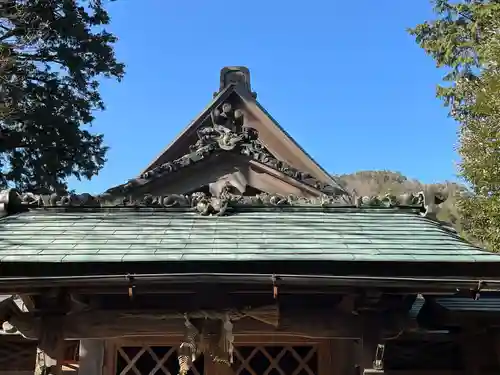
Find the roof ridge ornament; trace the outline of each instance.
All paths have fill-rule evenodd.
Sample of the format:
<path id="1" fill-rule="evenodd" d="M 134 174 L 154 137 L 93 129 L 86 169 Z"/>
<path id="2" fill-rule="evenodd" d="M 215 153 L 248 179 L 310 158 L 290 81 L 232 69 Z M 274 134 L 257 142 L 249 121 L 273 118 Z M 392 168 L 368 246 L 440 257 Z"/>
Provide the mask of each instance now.
<path id="1" fill-rule="evenodd" d="M 0 218 L 23 210 L 22 204 L 22 200 L 20 194 L 14 189 L 6 189 L 4 190 L 0 190 Z"/>
<path id="2" fill-rule="evenodd" d="M 419 199 L 422 203 L 424 210 L 421 215 L 430 219 L 439 221 L 437 217 L 441 209 L 441 205 L 446 201 L 449 195 L 449 191 L 437 191 L 435 187 L 425 187 L 424 190 L 418 193 Z"/>
<path id="3" fill-rule="evenodd" d="M 228 186 L 222 190 L 217 197 L 201 192 L 196 192 L 189 195 L 177 194 L 162 196 L 145 195 L 139 196 L 117 196 L 110 194 L 105 194 L 94 196 L 87 193 L 82 194 L 50 195 L 37 195 L 30 193 L 21 194 L 14 190 L 0 191 L 0 203 L 7 207 L 7 214 L 25 211 L 31 208 L 124 208 L 169 208 L 190 209 L 204 216 L 221 216 L 227 213 L 228 208 L 236 209 L 241 208 L 281 208 L 292 207 L 343 208 L 408 208 L 419 209 L 424 216 L 429 204 L 422 193 L 409 193 L 398 196 L 387 194 L 382 196 L 360 197 L 354 199 L 349 196 L 324 196 L 307 198 L 293 195 L 285 195 L 263 193 L 252 196 L 246 196 L 239 194 L 232 194 Z M 8 200 L 3 199 L 8 196 Z"/>
<path id="4" fill-rule="evenodd" d="M 250 76 L 250 72 L 248 68 L 244 66 L 228 66 L 221 69 L 220 76 L 220 87 L 218 92 L 214 93 L 214 97 L 216 96 L 226 88 L 231 85 L 238 86 L 243 88 L 250 93 L 255 100 L 257 97 L 257 93 L 251 91 Z"/>

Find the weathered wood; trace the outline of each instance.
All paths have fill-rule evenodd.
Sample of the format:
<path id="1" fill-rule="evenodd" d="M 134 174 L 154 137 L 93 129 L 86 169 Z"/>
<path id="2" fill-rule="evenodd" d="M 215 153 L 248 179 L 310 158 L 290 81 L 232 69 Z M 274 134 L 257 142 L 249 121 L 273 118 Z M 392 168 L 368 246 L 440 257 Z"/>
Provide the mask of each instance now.
<path id="1" fill-rule="evenodd" d="M 21 294 L 19 297 L 23 303 L 24 305 L 24 310 L 29 311 L 34 311 L 35 309 L 35 305 L 34 301 L 32 297 L 28 295 Z"/>
<path id="2" fill-rule="evenodd" d="M 356 310 L 355 305 L 357 296 L 358 295 L 350 293 L 352 294 L 347 294 L 343 296 L 337 306 L 338 310 L 347 313 L 352 313 Z"/>
<path id="3" fill-rule="evenodd" d="M 473 324 L 465 327 L 460 339 L 461 339 L 461 343 L 463 356 L 463 360 L 465 368 L 464 375 L 481 375 L 481 369 L 482 357 L 480 349 L 482 344 L 481 335 L 479 335 L 479 330 Z"/>
<path id="4" fill-rule="evenodd" d="M 355 368 L 356 359 L 355 354 L 355 340 L 349 339 L 333 339 L 329 341 L 328 349 L 331 354 L 331 366 L 328 370 L 331 375 L 337 375 L 354 374 Z M 320 346 L 320 350 L 325 350 L 322 347 Z"/>
<path id="5" fill-rule="evenodd" d="M 492 361 L 497 364 L 498 367 L 500 367 L 500 331 L 494 330 L 496 331 L 490 331 L 489 333 L 491 337 L 491 342 L 493 346 L 493 352 L 495 357 L 495 361 Z"/>
<path id="6" fill-rule="evenodd" d="M 67 335 L 72 335 L 75 339 L 77 336 L 98 338 L 107 337 L 121 337 L 143 335 L 153 335 L 182 334 L 184 331 L 184 321 L 182 318 L 165 320 L 157 319 L 142 319 L 134 317 L 126 318 L 119 318 L 115 316 L 111 319 L 109 318 L 101 320 L 101 325 L 93 319 L 80 320 L 74 319 L 74 325 L 68 324 L 70 326 L 74 326 L 74 330 L 68 331 Z M 300 321 L 296 320 L 286 320 L 277 328 L 267 324 L 249 318 L 245 318 L 234 322 L 234 333 L 238 334 L 281 333 L 285 333 L 311 337 L 358 337 L 360 333 L 356 326 L 347 319 L 340 319 L 328 325 L 324 324 L 311 317 L 308 323 L 305 318 Z"/>
<path id="7" fill-rule="evenodd" d="M 184 332 L 184 318 L 182 314 L 178 314 L 178 318 L 173 317 L 171 313 L 166 312 L 162 314 L 149 312 L 137 313 L 131 313 L 103 311 L 88 311 L 57 317 L 59 324 L 65 326 L 65 339 L 93 339 L 144 335 L 146 336 L 155 335 L 178 334 Z M 312 309 L 292 310 L 282 309 L 280 313 L 278 328 L 249 317 L 234 320 L 234 334 L 285 333 L 308 337 L 313 337 L 354 339 L 362 336 L 361 327 L 363 323 L 361 317 L 357 315 L 319 309 Z M 41 335 L 43 323 L 40 319 L 29 313 L 20 313 L 10 318 L 9 322 L 19 330 L 25 336 L 36 339 Z M 404 328 L 405 321 L 397 314 L 378 315 L 377 321 L 372 323 L 381 329 L 381 334 L 392 336 Z"/>
<path id="8" fill-rule="evenodd" d="M 171 319 L 167 320 L 153 319 L 143 319 L 131 317 L 132 318 L 118 318 L 114 321 L 104 320 L 99 323 L 93 324 L 90 320 L 84 321 L 68 318 L 68 329 L 65 333 L 66 339 L 94 339 L 137 336 L 180 335 L 184 332 L 184 319 Z M 263 334 L 269 333 L 278 334 L 285 334 L 309 337 L 354 338 L 360 335 L 359 331 L 356 327 L 350 326 L 342 326 L 340 321 L 333 327 L 326 328 L 322 325 L 312 324 L 305 326 L 299 322 L 291 323 L 279 328 L 251 319 L 244 319 L 234 323 L 234 335 Z M 39 323 L 36 319 L 29 323 L 24 321 L 22 325 L 16 325 L 20 332 L 27 337 L 33 339 L 37 339 L 39 330 Z M 15 325 L 17 321 L 11 322 Z"/>
<path id="9" fill-rule="evenodd" d="M 38 320 L 37 337 L 38 341 L 37 360 L 35 371 L 43 372 L 44 368 L 48 370 L 50 375 L 62 375 L 62 365 L 65 358 L 65 346 L 64 333 L 65 325 L 64 316 L 43 316 Z M 21 315 L 27 314 L 32 315 L 29 313 L 25 313 Z"/>
<path id="10" fill-rule="evenodd" d="M 342 375 L 342 368 L 339 364 L 334 362 L 335 350 L 335 343 L 341 340 L 326 340 L 318 346 L 318 375 Z"/>
<path id="11" fill-rule="evenodd" d="M 249 184 L 263 191 L 275 191 L 281 194 L 292 194 L 307 197 L 321 196 L 322 192 L 317 189 L 307 185 L 287 175 L 255 160 L 250 160 L 249 163 L 251 166 L 249 176 Z"/>
<path id="12" fill-rule="evenodd" d="M 298 336 L 289 334 L 279 333 L 268 333 L 266 334 L 257 334 L 235 335 L 234 340 L 234 344 L 237 346 L 270 346 L 274 345 L 287 346 L 300 346 L 315 345 L 323 343 L 326 339 L 318 339 Z M 157 336 L 124 337 L 106 340 L 107 345 L 124 346 L 141 346 L 145 345 L 152 346 L 177 346 L 185 336 L 182 333 L 177 335 Z"/>
<path id="13" fill-rule="evenodd" d="M 373 374 L 386 375 L 464 375 L 464 372 L 460 370 L 438 370 L 440 369 L 435 370 L 431 369 L 432 370 L 387 370 L 380 372 L 373 372 Z M 486 372 L 482 372 L 481 375 L 496 375 L 498 374 L 492 371 L 488 371 Z"/>
<path id="14" fill-rule="evenodd" d="M 196 140 L 195 131 L 208 124 L 222 124 L 235 132 L 239 126 L 233 126 L 226 122 L 217 121 L 218 116 L 213 115 L 217 112 L 223 112 L 226 105 L 240 113 L 239 119 L 244 119 L 245 126 L 257 130 L 262 144 L 266 146 L 272 155 L 279 156 L 279 159 L 302 171 L 310 174 L 325 183 L 336 184 L 334 180 L 311 159 L 274 121 L 255 101 L 255 95 L 242 85 L 234 86 L 222 88 L 215 103 L 211 103 L 210 108 L 205 111 L 190 124 L 176 140 L 167 147 L 158 158 L 147 167 L 144 172 L 151 170 L 166 162 L 180 157 L 187 152 Z M 226 114 L 226 118 L 230 120 L 231 116 Z"/>
<path id="15" fill-rule="evenodd" d="M 104 340 L 104 352 L 103 371 L 103 375 L 114 375 L 116 372 L 116 357 L 117 345 L 114 340 Z"/>
<path id="16" fill-rule="evenodd" d="M 14 300 L 13 296 L 9 295 L 1 295 L 0 298 L 0 323 L 3 323 L 13 311 L 20 311 L 20 310 L 14 301 Z"/>
<path id="17" fill-rule="evenodd" d="M 359 364 L 362 374 L 366 370 L 373 370 L 371 369 L 379 370 L 383 369 L 383 358 L 377 358 L 376 355 L 380 350 L 383 354 L 385 344 L 383 339 L 383 335 L 380 317 L 370 313 L 364 313 L 360 316 L 362 327 L 362 338 L 357 346 Z"/>
<path id="18" fill-rule="evenodd" d="M 79 368 L 78 375 L 101 375 L 102 373 L 104 357 L 104 340 L 89 340 L 85 339 L 80 341 L 79 354 Z"/>
<path id="19" fill-rule="evenodd" d="M 131 314 L 127 316 L 122 314 L 109 312 L 90 312 L 70 314 L 64 317 L 65 337 L 73 339 L 114 337 L 137 335 L 177 334 L 184 331 L 184 318 L 166 319 L 159 315 L 140 316 Z M 275 332 L 288 333 L 311 337 L 346 338 L 357 338 L 361 336 L 359 316 L 353 315 L 318 311 L 286 312 L 281 316 L 278 328 L 250 318 L 235 320 L 234 329 L 236 334 Z M 36 338 L 40 336 L 41 320 L 26 313 L 13 317 L 10 322 L 26 336 Z M 389 324 L 394 318 L 388 317 L 385 321 L 379 322 L 379 324 Z M 392 331 L 396 328 L 387 325 L 383 327 Z"/>
<path id="20" fill-rule="evenodd" d="M 387 375 L 463 375 L 463 371 L 457 370 L 386 370 L 382 372 L 382 374 Z M 494 375 L 494 373 L 484 373 L 481 375 Z"/>

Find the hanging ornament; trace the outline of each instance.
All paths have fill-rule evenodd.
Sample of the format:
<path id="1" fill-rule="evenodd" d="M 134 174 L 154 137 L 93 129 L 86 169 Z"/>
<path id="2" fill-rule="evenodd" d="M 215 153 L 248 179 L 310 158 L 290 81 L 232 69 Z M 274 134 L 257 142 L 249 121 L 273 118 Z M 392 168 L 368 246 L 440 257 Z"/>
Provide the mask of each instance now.
<path id="1" fill-rule="evenodd" d="M 231 364 L 233 363 L 234 345 L 233 324 L 230 319 L 229 314 L 226 314 L 225 316 L 223 328 L 224 328 L 224 333 L 225 341 L 224 339 L 225 346 L 224 350 L 228 355 L 229 363 Z"/>
<path id="2" fill-rule="evenodd" d="M 181 343 L 179 349 L 178 355 L 179 369 L 179 375 L 187 375 L 187 374 L 196 358 L 198 353 L 198 349 L 196 343 L 199 333 L 195 326 L 190 322 L 186 313 L 185 315 L 185 330 L 184 339 Z"/>

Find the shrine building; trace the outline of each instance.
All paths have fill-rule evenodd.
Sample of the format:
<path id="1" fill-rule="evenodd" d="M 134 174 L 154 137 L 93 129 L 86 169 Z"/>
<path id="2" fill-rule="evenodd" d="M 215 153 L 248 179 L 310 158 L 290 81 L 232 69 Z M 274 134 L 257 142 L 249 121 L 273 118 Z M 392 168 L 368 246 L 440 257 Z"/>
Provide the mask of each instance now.
<path id="1" fill-rule="evenodd" d="M 134 178 L 99 195 L 58 193 L 43 195 L 9 189 L 0 194 L 0 375 L 41 374 L 120 375 L 347 375 L 379 374 L 406 375 L 454 375 L 499 374 L 500 366 L 500 257 L 470 244 L 436 216 L 447 194 L 428 189 L 396 196 L 360 197 L 345 189 L 303 150 L 261 105 L 252 87 L 247 67 L 225 67 L 220 74 L 220 87 L 204 111 L 181 132 L 176 139 Z"/>

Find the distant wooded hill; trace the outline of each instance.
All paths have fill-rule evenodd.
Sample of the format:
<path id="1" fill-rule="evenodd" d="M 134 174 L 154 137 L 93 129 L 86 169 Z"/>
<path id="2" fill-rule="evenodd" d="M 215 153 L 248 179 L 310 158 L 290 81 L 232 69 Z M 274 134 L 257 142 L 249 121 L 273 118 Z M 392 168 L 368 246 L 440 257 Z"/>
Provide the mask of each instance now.
<path id="1" fill-rule="evenodd" d="M 399 172 L 385 171 L 361 171 L 354 173 L 335 176 L 340 184 L 347 190 L 351 192 L 355 191 L 357 195 L 367 196 L 376 195 L 383 195 L 389 193 L 397 195 L 406 192 L 417 192 L 421 191 L 427 186 L 431 186 L 439 191 L 448 191 L 448 198 L 443 204 L 438 216 L 438 219 L 446 222 L 452 224 L 457 231 L 461 232 L 461 225 L 456 206 L 456 202 L 460 192 L 464 192 L 467 190 L 465 186 L 454 182 L 446 182 L 426 185 L 417 180 L 409 179 Z"/>

